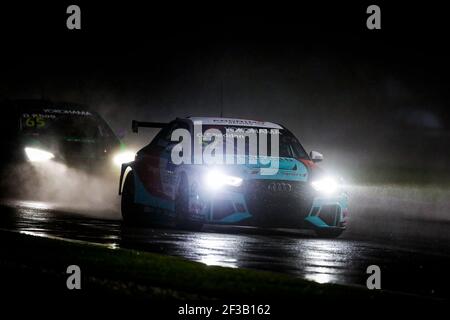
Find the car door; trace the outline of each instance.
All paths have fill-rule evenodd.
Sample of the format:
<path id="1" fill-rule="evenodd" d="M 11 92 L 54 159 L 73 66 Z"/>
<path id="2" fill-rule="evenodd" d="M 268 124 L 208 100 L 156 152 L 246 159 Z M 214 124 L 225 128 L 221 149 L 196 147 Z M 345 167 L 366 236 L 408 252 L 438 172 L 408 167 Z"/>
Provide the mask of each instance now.
<path id="1" fill-rule="evenodd" d="M 170 142 L 170 138 L 174 125 L 172 122 L 170 125 L 160 131 L 150 144 L 142 149 L 137 155 L 135 165 L 135 170 L 139 179 L 138 183 L 141 183 L 143 187 L 150 195 L 150 196 L 164 199 L 168 198 L 162 186 L 162 176 L 161 174 L 165 169 L 161 160 L 161 158 L 165 156 L 166 148 Z"/>
<path id="2" fill-rule="evenodd" d="M 175 199 L 176 194 L 177 182 L 177 171 L 176 169 L 177 165 L 173 163 L 171 155 L 174 146 L 180 142 L 176 141 L 171 141 L 171 135 L 174 130 L 178 129 L 182 129 L 189 130 L 188 124 L 183 122 L 176 122 L 171 128 L 170 132 L 168 134 L 168 142 L 161 154 L 160 161 L 160 173 L 162 190 L 166 197 L 171 199 Z"/>

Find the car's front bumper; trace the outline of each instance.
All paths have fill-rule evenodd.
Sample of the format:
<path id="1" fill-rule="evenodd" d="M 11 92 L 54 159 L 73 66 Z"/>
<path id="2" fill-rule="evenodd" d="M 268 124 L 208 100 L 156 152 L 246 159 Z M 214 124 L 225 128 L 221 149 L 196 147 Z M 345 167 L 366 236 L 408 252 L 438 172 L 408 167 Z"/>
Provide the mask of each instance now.
<path id="1" fill-rule="evenodd" d="M 322 196 L 314 191 L 304 182 L 289 182 L 289 187 L 283 186 L 283 181 L 263 180 L 245 181 L 241 188 L 227 188 L 209 196 L 209 200 L 204 212 L 207 221 L 211 223 L 251 225 L 274 227 L 314 227 L 321 228 L 326 227 L 345 228 L 347 215 L 347 197 L 345 193 L 341 193 L 331 196 Z"/>

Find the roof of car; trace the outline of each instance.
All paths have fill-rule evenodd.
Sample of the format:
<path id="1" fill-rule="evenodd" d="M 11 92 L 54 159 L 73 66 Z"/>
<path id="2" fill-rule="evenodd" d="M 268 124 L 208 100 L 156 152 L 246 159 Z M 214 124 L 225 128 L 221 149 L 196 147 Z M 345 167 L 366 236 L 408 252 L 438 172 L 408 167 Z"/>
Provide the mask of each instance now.
<path id="1" fill-rule="evenodd" d="M 60 101 L 54 101 L 46 99 L 8 99 L 0 102 L 5 105 L 9 108 L 15 109 L 22 112 L 29 112 L 38 110 L 43 113 L 62 114 L 85 115 L 97 114 L 84 105 L 75 103 Z"/>
<path id="2" fill-rule="evenodd" d="M 89 108 L 82 104 L 63 101 L 54 101 L 46 99 L 6 99 L 0 102 L 3 104 L 19 106 L 23 109 L 32 108 L 50 109 L 50 108 L 54 109 L 56 108 L 62 110 L 88 110 Z"/>
<path id="3" fill-rule="evenodd" d="M 186 118 L 194 122 L 200 122 L 201 120 L 202 125 L 228 125 L 248 127 L 270 128 L 273 129 L 284 129 L 281 125 L 274 123 L 270 122 L 260 121 L 245 119 L 230 118 L 212 117 L 190 117 Z"/>

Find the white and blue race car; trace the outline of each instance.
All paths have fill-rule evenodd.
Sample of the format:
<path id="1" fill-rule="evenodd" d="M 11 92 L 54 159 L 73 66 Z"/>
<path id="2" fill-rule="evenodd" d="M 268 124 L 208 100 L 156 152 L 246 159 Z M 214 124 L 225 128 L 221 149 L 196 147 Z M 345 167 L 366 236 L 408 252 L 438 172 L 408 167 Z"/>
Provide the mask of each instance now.
<path id="1" fill-rule="evenodd" d="M 124 222 L 135 223 L 170 224 L 180 228 L 199 229 L 205 224 L 225 224 L 262 226 L 266 227 L 313 228 L 319 236 L 338 237 L 346 228 L 348 197 L 342 189 L 338 180 L 325 174 L 316 164 L 324 158 L 320 153 L 313 151 L 308 155 L 298 140 L 288 129 L 275 123 L 238 119 L 204 117 L 200 118 L 187 117 L 182 119 L 178 118 L 169 123 L 141 122 L 133 121 L 133 131 L 137 132 L 139 127 L 162 128 L 149 144 L 138 151 L 134 161 L 122 165 L 119 192 L 122 196 L 121 207 Z M 245 135 L 249 132 L 265 132 L 270 136 L 263 141 L 274 144 L 272 137 L 275 133 L 278 145 L 275 160 L 272 152 L 269 157 L 258 153 L 262 138 L 256 138 L 257 146 L 252 150 L 250 139 Z M 205 152 L 215 143 L 216 150 L 223 151 L 224 158 L 239 161 L 206 163 L 193 158 L 197 156 L 205 157 Z M 264 174 L 264 169 L 268 167 L 268 159 L 277 162 L 276 170 L 269 174 Z M 243 134 L 244 140 L 241 148 L 237 148 L 238 142 L 236 132 Z M 180 146 L 181 142 L 194 150 L 182 150 Z M 213 132 L 214 138 L 207 137 L 207 132 Z M 236 145 L 229 147 L 230 141 L 235 141 Z M 248 152 L 256 150 L 256 155 Z M 185 160 L 180 162 L 180 155 Z M 221 143 L 231 136 L 233 138 Z"/>

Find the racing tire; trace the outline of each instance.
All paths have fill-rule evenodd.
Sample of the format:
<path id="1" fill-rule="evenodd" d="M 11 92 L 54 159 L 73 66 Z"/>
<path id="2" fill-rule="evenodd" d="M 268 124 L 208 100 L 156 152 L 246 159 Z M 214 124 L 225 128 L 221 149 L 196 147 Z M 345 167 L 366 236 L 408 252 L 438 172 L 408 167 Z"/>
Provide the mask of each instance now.
<path id="1" fill-rule="evenodd" d="M 331 239 L 339 237 L 342 233 L 343 233 L 344 229 L 336 228 L 316 228 L 315 231 L 316 235 L 321 238 L 326 238 Z"/>
<path id="2" fill-rule="evenodd" d="M 132 224 L 138 222 L 142 213 L 139 206 L 134 202 L 135 189 L 134 180 L 134 175 L 131 171 L 126 177 L 123 187 L 122 191 L 121 204 L 121 210 L 122 216 L 124 223 L 130 223 Z"/>
<path id="3" fill-rule="evenodd" d="M 189 230 L 194 231 L 199 231 L 203 228 L 203 223 L 198 221 L 192 221 L 191 216 L 189 210 L 189 191 L 187 179 L 185 176 L 182 176 L 177 194 L 175 201 L 175 227 L 181 229 Z"/>

